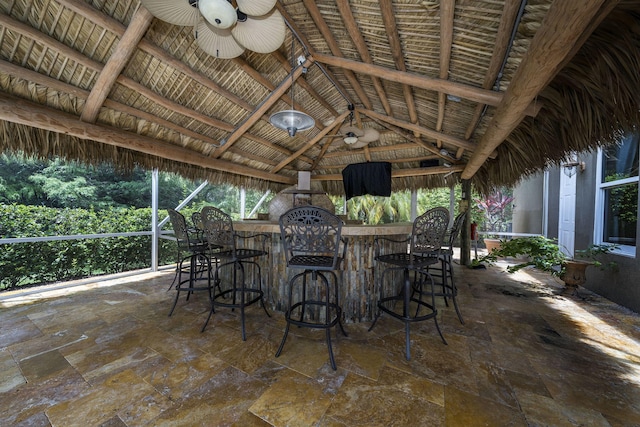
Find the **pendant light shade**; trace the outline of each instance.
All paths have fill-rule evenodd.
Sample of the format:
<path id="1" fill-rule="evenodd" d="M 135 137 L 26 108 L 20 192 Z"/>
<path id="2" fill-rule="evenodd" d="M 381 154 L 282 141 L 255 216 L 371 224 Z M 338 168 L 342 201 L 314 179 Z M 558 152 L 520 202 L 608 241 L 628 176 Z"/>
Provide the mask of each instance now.
<path id="1" fill-rule="evenodd" d="M 237 13 L 233 6 L 225 0 L 198 0 L 198 7 L 203 17 L 208 21 L 211 26 L 222 29 L 227 29 L 233 26 L 237 20 Z"/>
<path id="2" fill-rule="evenodd" d="M 297 131 L 305 131 L 311 128 L 315 125 L 315 120 L 310 116 L 303 112 L 295 110 L 284 110 L 273 114 L 270 118 L 271 125 L 283 130 L 287 130 L 291 137 L 295 136 Z"/>

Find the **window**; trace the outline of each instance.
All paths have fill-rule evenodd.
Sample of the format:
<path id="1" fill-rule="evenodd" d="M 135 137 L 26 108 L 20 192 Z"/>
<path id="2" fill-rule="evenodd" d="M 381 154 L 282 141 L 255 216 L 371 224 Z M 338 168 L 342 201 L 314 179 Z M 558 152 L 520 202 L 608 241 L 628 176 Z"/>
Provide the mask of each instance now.
<path id="1" fill-rule="evenodd" d="M 634 134 L 625 137 L 617 144 L 599 151 L 598 162 L 598 182 L 597 180 L 595 243 L 610 243 L 619 245 L 620 249 L 616 253 L 631 256 L 636 256 L 637 221 L 638 213 L 639 150 L 640 134 Z"/>

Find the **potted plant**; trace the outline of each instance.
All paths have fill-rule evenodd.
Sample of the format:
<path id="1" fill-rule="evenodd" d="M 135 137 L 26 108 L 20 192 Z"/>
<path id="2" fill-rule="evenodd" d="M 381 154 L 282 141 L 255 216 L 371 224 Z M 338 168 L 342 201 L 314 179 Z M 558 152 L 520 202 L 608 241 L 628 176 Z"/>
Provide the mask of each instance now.
<path id="1" fill-rule="evenodd" d="M 577 256 L 583 259 L 573 259 L 568 257 L 562 252 L 554 239 L 550 239 L 543 236 L 533 236 L 501 241 L 501 247 L 480 258 L 477 262 L 495 263 L 499 257 L 507 257 L 520 258 L 520 262 L 507 267 L 507 272 L 513 273 L 529 266 L 548 272 L 553 276 L 560 278 L 565 284 L 565 290 L 571 290 L 575 293 L 578 286 L 583 285 L 586 280 L 586 268 L 592 265 L 604 268 L 613 268 L 617 265 L 614 262 L 604 265 L 596 258 L 600 255 L 608 253 L 617 248 L 617 245 L 602 244 L 598 245 L 592 244 L 586 249 L 576 251 Z"/>
<path id="2" fill-rule="evenodd" d="M 484 219 L 482 228 L 487 233 L 483 239 L 488 252 L 491 252 L 501 246 L 501 240 L 496 235 L 492 235 L 491 232 L 499 232 L 508 231 L 508 219 L 510 216 L 511 203 L 515 199 L 506 191 L 499 190 L 482 199 L 476 199 L 475 201 L 479 210 L 483 213 Z"/>

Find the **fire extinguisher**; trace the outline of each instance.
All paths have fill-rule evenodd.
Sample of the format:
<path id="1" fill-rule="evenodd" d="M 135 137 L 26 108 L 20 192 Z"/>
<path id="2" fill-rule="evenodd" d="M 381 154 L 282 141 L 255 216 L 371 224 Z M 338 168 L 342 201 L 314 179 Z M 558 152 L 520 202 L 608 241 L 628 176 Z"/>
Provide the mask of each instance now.
<path id="1" fill-rule="evenodd" d="M 477 225 L 475 221 L 471 225 L 471 240 L 473 241 L 477 241 L 478 239 L 477 229 Z"/>

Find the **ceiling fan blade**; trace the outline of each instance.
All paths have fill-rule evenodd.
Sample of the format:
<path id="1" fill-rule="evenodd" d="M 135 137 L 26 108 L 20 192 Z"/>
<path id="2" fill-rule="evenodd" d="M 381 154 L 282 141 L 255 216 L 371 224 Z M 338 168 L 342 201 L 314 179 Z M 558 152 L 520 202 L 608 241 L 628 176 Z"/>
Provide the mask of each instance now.
<path id="1" fill-rule="evenodd" d="M 277 9 L 273 9 L 269 14 L 263 16 L 257 17 L 248 16 L 245 22 L 239 21 L 231 31 L 234 37 L 239 44 L 250 50 L 260 53 L 269 53 L 275 51 L 283 44 L 286 33 L 286 26 L 283 18 L 281 14 Z"/>
<path id="2" fill-rule="evenodd" d="M 359 138 L 357 142 L 353 144 L 348 145 L 349 148 L 354 149 L 362 148 L 368 145 L 369 143 L 369 141 L 363 141 Z"/>
<path id="3" fill-rule="evenodd" d="M 238 9 L 245 14 L 251 16 L 260 16 L 266 14 L 273 9 L 277 1 L 278 0 L 237 0 Z"/>
<path id="4" fill-rule="evenodd" d="M 141 0 L 143 5 L 152 15 L 161 20 L 175 25 L 188 26 L 194 25 L 200 15 L 198 8 L 191 5 L 189 0 L 182 0 L 178 1 L 174 0 Z"/>
<path id="5" fill-rule="evenodd" d="M 377 129 L 370 128 L 366 128 L 365 127 L 363 136 L 359 138 L 359 142 L 369 143 L 378 140 L 380 136 L 380 134 Z"/>
<path id="6" fill-rule="evenodd" d="M 205 52 L 217 58 L 226 59 L 234 58 L 240 55 L 244 52 L 244 47 L 237 42 L 229 29 L 220 29 L 212 26 L 205 20 L 200 20 L 197 29 L 197 43 Z"/>

